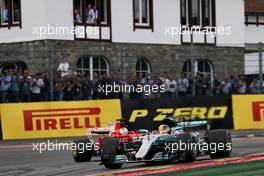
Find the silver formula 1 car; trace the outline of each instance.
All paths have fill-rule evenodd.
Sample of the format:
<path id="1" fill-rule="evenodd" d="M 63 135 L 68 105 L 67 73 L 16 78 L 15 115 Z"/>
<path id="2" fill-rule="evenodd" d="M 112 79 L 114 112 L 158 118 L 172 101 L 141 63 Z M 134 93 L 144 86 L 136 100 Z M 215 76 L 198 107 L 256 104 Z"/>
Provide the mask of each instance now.
<path id="1" fill-rule="evenodd" d="M 152 131 L 146 135 L 137 137 L 131 141 L 123 142 L 117 138 L 109 137 L 102 139 L 101 154 L 101 162 L 106 168 L 113 169 L 121 168 L 124 163 L 147 162 L 170 162 L 175 160 L 181 162 L 194 162 L 197 157 L 209 155 L 212 159 L 219 158 L 229 157 L 232 150 L 232 143 L 230 134 L 228 130 L 210 130 L 209 126 L 210 126 L 209 122 L 205 120 L 194 120 L 187 117 L 167 117 L 162 121 L 162 125 L 160 126 L 159 131 Z"/>

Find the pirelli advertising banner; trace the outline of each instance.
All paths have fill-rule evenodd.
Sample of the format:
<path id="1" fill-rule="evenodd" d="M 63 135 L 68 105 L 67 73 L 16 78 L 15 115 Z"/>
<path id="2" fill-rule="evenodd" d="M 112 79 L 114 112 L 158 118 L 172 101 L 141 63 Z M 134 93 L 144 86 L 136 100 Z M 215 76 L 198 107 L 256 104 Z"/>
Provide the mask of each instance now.
<path id="1" fill-rule="evenodd" d="M 141 128 L 151 130 L 157 129 L 161 122 L 165 117 L 169 115 L 174 116 L 179 116 L 183 115 L 190 116 L 197 116 L 201 119 L 208 119 L 212 120 L 212 128 L 217 129 L 221 128 L 224 129 L 232 129 L 233 127 L 231 100 L 230 96 L 215 96 L 211 97 L 205 96 L 201 96 L 197 97 L 191 97 L 172 99 L 159 99 L 153 100 L 149 99 L 131 100 L 126 100 L 122 101 L 122 109 L 123 115 L 130 129 L 137 129 Z"/>
<path id="2" fill-rule="evenodd" d="M 253 129 L 264 129 L 264 95 L 234 95 L 233 97 L 232 95 L 233 110 L 234 128 L 238 130 Z"/>
<path id="3" fill-rule="evenodd" d="M 110 121 L 115 121 L 121 117 L 121 109 L 120 100 L 98 100 L 94 101 L 66 102 L 29 103 L 9 104 L 0 104 L 1 112 L 1 119 L 3 135 L 3 139 L 21 139 L 40 138 L 59 137 L 82 136 L 87 135 L 87 129 L 89 128 L 106 127 Z"/>

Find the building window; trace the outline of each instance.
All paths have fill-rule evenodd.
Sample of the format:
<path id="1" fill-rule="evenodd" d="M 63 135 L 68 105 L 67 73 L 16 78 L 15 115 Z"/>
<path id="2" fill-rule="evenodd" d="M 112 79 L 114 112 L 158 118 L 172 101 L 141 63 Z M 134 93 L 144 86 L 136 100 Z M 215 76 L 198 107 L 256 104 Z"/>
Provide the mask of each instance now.
<path id="1" fill-rule="evenodd" d="M 209 76 L 211 79 L 212 81 L 213 77 L 213 67 L 210 61 L 202 59 L 203 60 L 195 60 L 194 65 L 194 72 L 196 76 L 198 75 L 202 77 L 204 77 L 204 78 Z M 186 73 L 191 73 L 192 71 L 192 69 L 191 60 L 188 60 L 184 63 L 183 68 L 183 72 Z"/>
<path id="2" fill-rule="evenodd" d="M 148 28 L 153 29 L 153 0 L 133 0 L 133 7 L 134 25 L 134 29 L 137 28 Z"/>
<path id="3" fill-rule="evenodd" d="M 19 26 L 21 27 L 21 1 L 19 0 L 0 0 L 0 23 L 1 21 L 0 26 L 2 27 Z"/>
<path id="4" fill-rule="evenodd" d="M 192 25 L 200 26 L 200 0 L 191 0 L 191 8 L 190 12 L 192 13 L 190 13 Z"/>
<path id="5" fill-rule="evenodd" d="M 144 76 L 148 75 L 150 72 L 150 64 L 148 60 L 149 59 L 143 58 L 141 58 L 137 61 L 136 66 L 136 71 L 137 75 L 142 74 Z"/>
<path id="6" fill-rule="evenodd" d="M 261 12 L 246 12 L 245 15 L 245 24 L 248 25 L 254 25 L 258 26 L 260 25 L 264 25 L 264 12 L 260 13 Z"/>
<path id="7" fill-rule="evenodd" d="M 187 15 L 186 2 L 187 4 L 186 0 L 181 0 L 181 24 L 183 25 L 187 25 Z"/>
<path id="8" fill-rule="evenodd" d="M 74 0 L 74 22 L 77 24 L 83 24 L 85 23 L 89 25 L 109 25 L 110 5 L 110 0 Z"/>
<path id="9" fill-rule="evenodd" d="M 209 26 L 214 27 L 215 25 L 215 0 L 181 0 L 181 23 L 182 25 L 197 26 Z"/>
<path id="10" fill-rule="evenodd" d="M 85 73 L 90 76 L 90 78 L 92 81 L 97 74 L 98 78 L 103 74 L 109 74 L 109 64 L 107 59 L 103 56 L 83 56 L 85 57 L 81 57 L 77 62 L 77 70 L 83 73 Z"/>

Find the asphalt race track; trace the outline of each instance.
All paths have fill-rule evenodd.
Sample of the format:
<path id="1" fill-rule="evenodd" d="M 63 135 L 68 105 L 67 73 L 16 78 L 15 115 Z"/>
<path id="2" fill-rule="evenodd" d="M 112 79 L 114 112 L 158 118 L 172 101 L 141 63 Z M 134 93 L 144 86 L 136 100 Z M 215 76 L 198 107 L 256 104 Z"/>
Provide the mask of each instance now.
<path id="1" fill-rule="evenodd" d="M 5 142 L 1 141 L 0 144 L 0 176 L 23 175 L 41 176 L 62 175 L 72 176 L 83 175 L 93 175 L 105 173 L 112 171 L 105 168 L 97 162 L 75 163 L 72 158 L 71 151 L 47 151 L 41 154 L 37 151 L 33 151 L 32 145 L 33 141 L 11 142 Z M 232 156 L 235 157 L 243 156 L 251 154 L 258 154 L 264 152 L 264 138 L 260 137 L 258 138 L 239 138 L 233 139 L 233 151 Z M 125 170 L 138 168 L 151 167 L 143 163 L 138 164 L 124 164 L 121 170 Z M 210 159 L 206 157 L 198 160 L 207 160 Z"/>

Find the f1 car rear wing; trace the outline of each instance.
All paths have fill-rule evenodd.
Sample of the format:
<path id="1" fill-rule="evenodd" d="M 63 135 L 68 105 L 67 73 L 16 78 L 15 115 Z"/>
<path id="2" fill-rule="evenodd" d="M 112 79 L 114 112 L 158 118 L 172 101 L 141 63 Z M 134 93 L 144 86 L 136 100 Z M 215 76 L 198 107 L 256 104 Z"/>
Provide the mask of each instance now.
<path id="1" fill-rule="evenodd" d="M 110 133 L 115 131 L 116 126 L 116 122 L 108 122 L 107 125 L 107 127 L 103 128 L 91 128 L 87 129 L 88 136 L 89 135 L 105 135 L 110 134 Z"/>
<path id="2" fill-rule="evenodd" d="M 115 122 L 107 122 L 107 127 L 103 128 L 90 128 L 86 131 L 88 131 L 88 135 L 95 134 L 101 135 L 105 135 L 107 134 L 111 135 L 111 133 L 118 132 L 121 127 L 120 126 L 120 122 L 121 124 L 122 120 L 118 120 Z"/>

